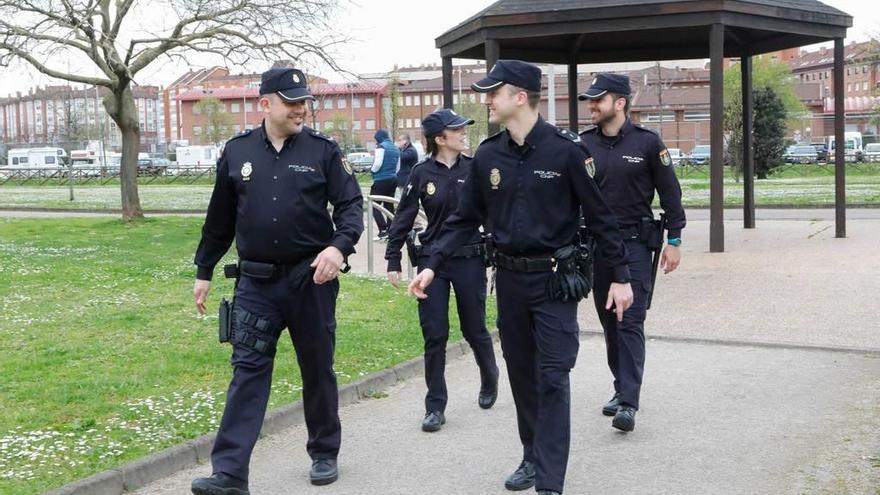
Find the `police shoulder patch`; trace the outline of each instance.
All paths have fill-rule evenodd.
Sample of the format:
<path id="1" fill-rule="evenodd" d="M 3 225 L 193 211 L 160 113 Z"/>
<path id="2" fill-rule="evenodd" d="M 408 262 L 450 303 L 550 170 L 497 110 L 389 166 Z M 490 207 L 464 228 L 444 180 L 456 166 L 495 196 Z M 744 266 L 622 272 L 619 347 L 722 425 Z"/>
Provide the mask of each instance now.
<path id="1" fill-rule="evenodd" d="M 569 129 L 557 127 L 557 134 L 562 137 L 568 140 L 576 143 L 580 141 L 580 137 L 575 133 Z"/>
<path id="2" fill-rule="evenodd" d="M 667 148 L 665 147 L 660 151 L 659 156 L 661 162 L 664 166 L 668 166 L 672 164 L 672 160 L 669 153 Z"/>
<path id="3" fill-rule="evenodd" d="M 586 158 L 584 163 L 586 171 L 590 178 L 594 178 L 596 173 L 595 164 L 593 157 Z"/>

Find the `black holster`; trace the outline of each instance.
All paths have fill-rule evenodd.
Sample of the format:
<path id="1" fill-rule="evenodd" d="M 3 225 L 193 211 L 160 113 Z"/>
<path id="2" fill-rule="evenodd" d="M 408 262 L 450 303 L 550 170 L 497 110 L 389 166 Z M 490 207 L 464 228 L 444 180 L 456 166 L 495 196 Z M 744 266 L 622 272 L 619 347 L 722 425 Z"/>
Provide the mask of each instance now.
<path id="1" fill-rule="evenodd" d="M 497 251 L 493 233 L 482 233 L 481 236 L 484 246 L 483 255 L 483 262 L 486 267 L 495 267 L 497 263 Z"/>
<path id="2" fill-rule="evenodd" d="M 662 236 L 662 229 L 660 220 L 656 220 L 651 217 L 644 217 L 640 219 L 638 228 L 639 238 L 650 250 L 657 250 L 663 245 Z"/>
<path id="3" fill-rule="evenodd" d="M 418 258 L 420 254 L 420 247 L 416 243 L 417 236 L 421 229 L 412 229 L 408 234 L 405 241 L 407 252 L 410 262 L 410 264 L 414 266 L 418 264 Z"/>
<path id="4" fill-rule="evenodd" d="M 589 250 L 578 244 L 563 247 L 555 251 L 551 259 L 554 263 L 551 274 L 547 283 L 547 294 L 550 299 L 566 302 L 573 301 L 579 301 L 588 295 L 592 287 L 592 256 Z"/>
<path id="5" fill-rule="evenodd" d="M 219 343 L 225 343 L 230 341 L 232 337 L 233 306 L 233 302 L 226 299 L 227 298 L 222 298 L 219 307 Z"/>

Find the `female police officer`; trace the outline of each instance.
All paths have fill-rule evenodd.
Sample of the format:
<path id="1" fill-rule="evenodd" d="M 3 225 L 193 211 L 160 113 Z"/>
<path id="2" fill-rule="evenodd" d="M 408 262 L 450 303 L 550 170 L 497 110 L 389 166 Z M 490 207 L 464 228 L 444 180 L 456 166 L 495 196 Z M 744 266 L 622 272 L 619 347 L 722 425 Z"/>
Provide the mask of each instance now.
<path id="1" fill-rule="evenodd" d="M 454 287 L 460 324 L 463 335 L 473 350 L 481 376 L 481 387 L 478 399 L 479 406 L 484 409 L 491 408 L 497 396 L 498 369 L 496 365 L 492 341 L 485 324 L 486 272 L 483 260 L 484 249 L 478 229 L 474 228 L 466 245 L 458 250 L 438 274 L 435 282 L 427 291 L 430 297 L 419 301 L 419 316 L 424 339 L 425 378 L 428 390 L 425 401 L 426 414 L 422 423 L 422 430 L 430 432 L 438 431 L 445 422 L 444 414 L 447 401 L 447 391 L 444 375 L 446 346 L 449 333 L 448 309 L 450 286 Z M 469 172 L 472 159 L 462 153 L 467 147 L 465 128 L 475 122 L 463 117 L 448 109 L 443 109 L 430 114 L 423 119 L 422 128 L 427 141 L 428 157 L 412 170 L 409 183 L 405 186 L 397 212 L 390 226 L 386 254 L 389 281 L 397 288 L 401 273 L 401 248 L 414 223 L 420 203 L 425 210 L 428 220 L 427 228 L 420 234 L 417 258 L 420 268 L 431 252 L 431 243 L 443 223 L 457 205 L 458 194 Z"/>

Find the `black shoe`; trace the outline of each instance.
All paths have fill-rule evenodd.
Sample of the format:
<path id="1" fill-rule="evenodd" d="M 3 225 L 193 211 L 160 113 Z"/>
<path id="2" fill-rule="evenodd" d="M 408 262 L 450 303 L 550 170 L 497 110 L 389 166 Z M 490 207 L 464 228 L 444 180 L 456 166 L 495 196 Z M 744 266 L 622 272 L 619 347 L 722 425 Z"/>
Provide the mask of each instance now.
<path id="1" fill-rule="evenodd" d="M 520 465 L 505 481 L 505 488 L 512 491 L 518 491 L 527 489 L 533 487 L 536 482 L 536 472 L 534 463 L 524 460 Z"/>
<path id="2" fill-rule="evenodd" d="M 613 397 L 603 406 L 602 410 L 602 414 L 606 416 L 615 416 L 618 410 L 619 406 L 619 401 L 620 393 L 615 393 Z"/>
<path id="3" fill-rule="evenodd" d="M 498 375 L 496 370 L 495 378 L 491 387 L 481 389 L 478 398 L 478 404 L 481 409 L 490 409 L 494 404 L 496 402 L 498 389 Z"/>
<path id="4" fill-rule="evenodd" d="M 423 431 L 428 432 L 435 432 L 440 430 L 442 426 L 446 422 L 445 417 L 443 413 L 438 411 L 433 411 L 427 413 L 424 418 L 421 427 Z"/>
<path id="5" fill-rule="evenodd" d="M 634 430 L 636 409 L 628 406 L 621 406 L 616 413 L 612 422 L 613 427 L 625 432 L 629 432 Z"/>
<path id="6" fill-rule="evenodd" d="M 193 494 L 198 495 L 249 495 L 249 493 L 247 481 L 243 481 L 227 475 L 223 473 L 216 473 L 209 477 L 194 479 L 191 485 L 191 490 Z"/>
<path id="7" fill-rule="evenodd" d="M 313 485 L 326 485 L 335 482 L 338 478 L 337 459 L 313 459 L 310 474 L 310 480 Z"/>
<path id="8" fill-rule="evenodd" d="M 536 495 L 561 495 L 561 493 L 553 490 L 538 490 Z"/>

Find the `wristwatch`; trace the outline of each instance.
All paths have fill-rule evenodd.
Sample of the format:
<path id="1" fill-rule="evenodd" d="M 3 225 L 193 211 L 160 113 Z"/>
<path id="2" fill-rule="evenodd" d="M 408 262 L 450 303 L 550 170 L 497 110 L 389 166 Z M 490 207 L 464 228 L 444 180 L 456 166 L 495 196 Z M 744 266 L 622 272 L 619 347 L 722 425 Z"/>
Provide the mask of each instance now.
<path id="1" fill-rule="evenodd" d="M 680 246 L 682 242 L 681 238 L 671 238 L 667 239 L 667 244 L 678 247 L 679 246 Z"/>

